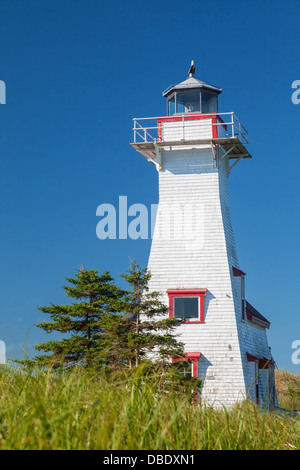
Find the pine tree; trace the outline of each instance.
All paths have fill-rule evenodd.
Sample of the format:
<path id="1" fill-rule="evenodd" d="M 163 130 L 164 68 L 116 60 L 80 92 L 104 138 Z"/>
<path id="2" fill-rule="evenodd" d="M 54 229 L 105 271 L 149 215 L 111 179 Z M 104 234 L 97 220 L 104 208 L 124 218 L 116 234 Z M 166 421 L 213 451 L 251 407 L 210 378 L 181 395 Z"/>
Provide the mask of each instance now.
<path id="1" fill-rule="evenodd" d="M 39 323 L 38 327 L 49 333 L 56 331 L 68 336 L 60 340 L 38 344 L 34 349 L 47 353 L 36 358 L 35 362 L 39 364 L 49 364 L 54 367 L 62 364 L 69 366 L 80 364 L 88 366 L 99 362 L 99 352 L 101 348 L 101 329 L 100 320 L 102 315 L 108 312 L 117 312 L 120 308 L 125 291 L 118 288 L 109 272 L 105 271 L 100 276 L 97 270 L 88 270 L 82 269 L 76 272 L 75 278 L 70 277 L 66 279 L 70 285 L 63 287 L 68 297 L 75 299 L 71 305 L 53 305 L 38 308 L 43 312 L 51 315 L 51 321 Z"/>
<path id="2" fill-rule="evenodd" d="M 121 315 L 116 316 L 108 313 L 102 316 L 101 325 L 103 338 L 101 343 L 105 346 L 102 351 L 108 364 L 113 367 L 127 367 L 132 368 L 139 365 L 145 359 L 166 364 L 170 364 L 170 357 L 178 358 L 184 355 L 183 344 L 179 342 L 174 331 L 184 320 L 168 316 L 168 308 L 160 300 L 160 292 L 149 292 L 148 286 L 151 275 L 148 269 L 143 269 L 133 260 L 127 273 L 121 275 L 127 282 L 131 289 L 129 293 L 124 299 L 124 309 Z"/>

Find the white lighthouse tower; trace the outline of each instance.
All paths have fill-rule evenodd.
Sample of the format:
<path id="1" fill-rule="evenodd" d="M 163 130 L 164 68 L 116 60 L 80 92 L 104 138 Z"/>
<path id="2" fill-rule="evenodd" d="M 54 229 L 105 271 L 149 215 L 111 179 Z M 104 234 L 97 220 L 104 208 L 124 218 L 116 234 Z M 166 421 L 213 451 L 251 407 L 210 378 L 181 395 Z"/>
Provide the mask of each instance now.
<path id="1" fill-rule="evenodd" d="M 162 292 L 164 301 L 169 307 L 169 315 L 187 319 L 178 329 L 180 341 L 184 342 L 186 355 L 182 363 L 184 372 L 202 380 L 201 399 L 208 404 L 231 406 L 247 398 L 251 398 L 261 406 L 271 409 L 278 406 L 274 378 L 274 364 L 267 341 L 266 331 L 271 325 L 245 298 L 245 273 L 239 266 L 231 222 L 228 199 L 228 178 L 233 168 L 244 158 L 251 158 L 248 149 L 247 131 L 233 112 L 219 113 L 217 100 L 222 89 L 203 82 L 194 77 L 195 69 L 193 61 L 187 79 L 177 85 L 170 86 L 163 94 L 167 101 L 167 115 L 154 118 L 134 119 L 134 141 L 130 144 L 157 168 L 159 180 L 159 203 L 148 266 L 152 275 L 149 290 Z"/>

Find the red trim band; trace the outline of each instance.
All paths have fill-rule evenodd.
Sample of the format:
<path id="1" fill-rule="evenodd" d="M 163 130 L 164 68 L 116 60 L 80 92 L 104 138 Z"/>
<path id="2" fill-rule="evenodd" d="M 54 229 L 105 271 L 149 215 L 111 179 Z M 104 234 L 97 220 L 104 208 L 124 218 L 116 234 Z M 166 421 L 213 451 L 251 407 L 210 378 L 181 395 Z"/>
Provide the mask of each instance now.
<path id="1" fill-rule="evenodd" d="M 261 326 L 268 329 L 270 328 L 270 323 L 261 319 L 250 313 L 248 309 L 246 307 L 246 311 L 247 319 L 253 323 L 258 324 L 256 325 Z"/>
<path id="2" fill-rule="evenodd" d="M 259 358 L 247 352 L 246 354 L 248 362 L 258 362 L 258 365 L 259 369 L 274 367 L 275 365 L 274 361 L 272 359 L 268 359 L 264 357 L 263 358 Z"/>
<path id="3" fill-rule="evenodd" d="M 240 276 L 245 275 L 247 274 L 238 268 L 234 267 L 232 267 L 234 277 L 235 276 Z"/>

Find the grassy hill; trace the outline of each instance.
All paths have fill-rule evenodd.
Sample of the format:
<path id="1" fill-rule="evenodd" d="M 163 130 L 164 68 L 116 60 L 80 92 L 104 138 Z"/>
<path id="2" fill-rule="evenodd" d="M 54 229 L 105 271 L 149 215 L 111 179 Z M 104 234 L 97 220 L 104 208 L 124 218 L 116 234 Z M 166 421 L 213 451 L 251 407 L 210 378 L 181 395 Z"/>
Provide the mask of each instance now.
<path id="1" fill-rule="evenodd" d="M 278 397 L 279 403 L 281 407 L 290 410 L 300 410 L 300 375 L 291 373 L 286 371 L 280 371 L 276 370 L 275 373 L 275 378 Z"/>
<path id="2" fill-rule="evenodd" d="M 0 372 L 0 449 L 14 449 L 27 450 L 31 449 L 50 450 L 56 449 L 149 450 L 249 449 L 280 449 L 291 450 L 300 449 L 300 420 L 281 412 L 262 412 L 253 403 L 245 402 L 231 410 L 222 409 L 217 411 L 210 408 L 196 407 L 185 398 L 174 392 L 165 393 L 161 388 L 160 376 L 146 381 L 138 372 L 130 378 L 115 374 L 109 377 L 76 370 L 69 374 L 54 374 L 39 372 L 30 375 L 4 367 Z M 280 405 L 286 408 L 299 408 L 299 377 L 285 372 L 276 372 Z"/>

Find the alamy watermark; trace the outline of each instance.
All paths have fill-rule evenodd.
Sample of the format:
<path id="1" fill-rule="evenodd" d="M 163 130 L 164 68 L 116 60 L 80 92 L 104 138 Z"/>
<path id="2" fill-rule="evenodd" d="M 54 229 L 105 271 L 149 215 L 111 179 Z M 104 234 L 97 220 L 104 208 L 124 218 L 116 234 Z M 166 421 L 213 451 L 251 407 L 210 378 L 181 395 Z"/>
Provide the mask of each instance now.
<path id="1" fill-rule="evenodd" d="M 300 340 L 296 340 L 294 341 L 293 342 L 291 346 L 293 350 L 294 348 L 295 350 L 291 357 L 293 365 L 299 365 L 300 363 Z"/>
<path id="2" fill-rule="evenodd" d="M 300 102 L 300 80 L 294 80 L 292 84 L 291 88 L 296 90 L 292 93 L 291 99 L 293 104 L 298 105 Z"/>
<path id="3" fill-rule="evenodd" d="M 97 207 L 96 216 L 101 218 L 97 224 L 96 231 L 97 237 L 101 240 L 130 239 L 134 240 L 141 239 L 145 240 L 155 237 L 156 240 L 176 240 L 181 243 L 182 248 L 187 249 L 201 249 L 204 245 L 204 205 L 195 203 L 171 204 L 167 203 L 151 204 L 150 211 L 145 204 L 137 203 L 128 206 L 127 196 L 119 196 L 119 203 L 117 209 L 114 205 L 107 203 L 102 204 Z"/>
<path id="4" fill-rule="evenodd" d="M 0 80 L 0 104 L 6 104 L 6 86 L 4 81 Z"/>

